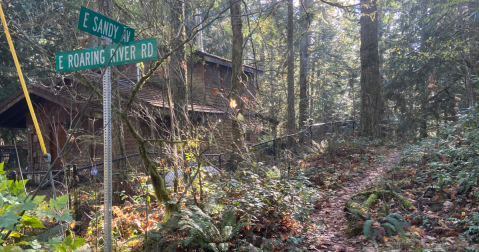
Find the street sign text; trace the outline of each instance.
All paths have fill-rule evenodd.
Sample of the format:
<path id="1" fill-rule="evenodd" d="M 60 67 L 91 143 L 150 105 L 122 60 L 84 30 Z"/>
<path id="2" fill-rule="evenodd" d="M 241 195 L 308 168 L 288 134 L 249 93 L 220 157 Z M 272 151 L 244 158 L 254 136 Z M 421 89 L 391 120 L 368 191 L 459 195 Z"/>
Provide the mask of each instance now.
<path id="1" fill-rule="evenodd" d="M 156 38 L 147 39 L 136 41 L 120 45 L 115 54 L 115 51 L 118 45 L 112 45 L 96 47 L 70 51 L 56 53 L 56 72 L 69 72 L 89 69 L 100 68 L 106 65 L 111 57 L 111 62 L 110 66 L 120 65 L 143 62 L 148 61 L 157 60 L 157 47 Z"/>
<path id="2" fill-rule="evenodd" d="M 78 24 L 78 29 L 89 33 L 99 37 L 108 38 L 112 39 L 112 42 L 117 43 L 121 42 L 124 43 L 130 42 L 134 40 L 134 29 L 127 27 L 122 24 L 100 14 L 86 8 L 87 7 L 82 6 L 80 12 Z M 123 39 L 122 38 L 123 32 L 125 32 Z"/>

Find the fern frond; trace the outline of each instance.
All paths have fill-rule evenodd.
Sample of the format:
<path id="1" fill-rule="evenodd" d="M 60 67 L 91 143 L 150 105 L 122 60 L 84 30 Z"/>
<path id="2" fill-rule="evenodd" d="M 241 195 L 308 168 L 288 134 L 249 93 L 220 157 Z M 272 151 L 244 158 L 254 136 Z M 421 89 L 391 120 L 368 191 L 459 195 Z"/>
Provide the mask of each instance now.
<path id="1" fill-rule="evenodd" d="M 389 236 L 393 236 L 396 232 L 396 228 L 391 224 L 389 223 L 384 223 L 380 225 L 382 226 L 386 229 L 386 233 L 387 232 Z"/>
<path id="2" fill-rule="evenodd" d="M 68 226 L 67 224 L 61 224 L 63 225 L 58 225 L 44 232 L 36 237 L 36 240 L 40 242 L 46 242 L 50 239 L 56 236 L 59 236 L 62 229 L 61 228 L 62 226 L 64 231 L 65 230 L 69 227 Z"/>
<path id="3" fill-rule="evenodd" d="M 407 223 L 406 219 L 401 215 L 396 213 L 392 213 L 387 216 L 389 216 L 394 217 L 400 221 L 403 221 L 401 222 Z"/>
<path id="4" fill-rule="evenodd" d="M 235 216 L 234 211 L 231 210 L 227 212 L 226 213 L 222 222 L 222 228 L 224 228 L 226 226 L 234 226 L 236 222 L 236 220 Z"/>
<path id="5" fill-rule="evenodd" d="M 227 241 L 231 236 L 233 228 L 232 226 L 224 226 L 222 230 L 221 231 L 221 235 L 223 239 L 223 241 Z"/>
<path id="6" fill-rule="evenodd" d="M 189 236 L 191 237 L 186 238 L 184 242 L 184 246 L 187 247 L 191 242 L 195 240 L 195 237 L 193 236 Z"/>
<path id="7" fill-rule="evenodd" d="M 386 217 L 387 221 L 388 221 L 393 224 L 396 229 L 396 230 L 401 236 L 405 236 L 405 232 L 400 221 L 393 217 L 389 215 L 389 216 Z"/>
<path id="8" fill-rule="evenodd" d="M 366 240 L 370 237 L 371 233 L 371 227 L 374 221 L 375 220 L 366 220 L 363 227 L 363 233 Z"/>
<path id="9" fill-rule="evenodd" d="M 226 240 L 229 240 L 230 239 L 240 231 L 242 227 L 250 225 L 252 226 L 256 224 L 249 222 L 245 222 L 243 223 L 242 223 L 236 226 L 232 231 L 230 235 Z"/>
<path id="10" fill-rule="evenodd" d="M 473 212 L 472 220 L 476 223 L 479 223 L 479 213 L 475 212 Z"/>
<path id="11" fill-rule="evenodd" d="M 220 252 L 219 251 L 215 243 L 208 243 L 207 248 L 208 248 L 216 252 Z"/>

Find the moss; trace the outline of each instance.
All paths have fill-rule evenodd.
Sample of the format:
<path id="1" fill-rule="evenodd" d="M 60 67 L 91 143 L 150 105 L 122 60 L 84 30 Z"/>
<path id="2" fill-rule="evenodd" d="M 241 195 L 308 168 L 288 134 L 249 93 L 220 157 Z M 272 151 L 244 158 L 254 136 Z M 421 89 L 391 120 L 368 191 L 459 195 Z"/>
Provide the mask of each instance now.
<path id="1" fill-rule="evenodd" d="M 379 197 L 375 194 L 370 194 L 369 198 L 365 201 L 363 205 L 363 209 L 367 210 L 366 211 L 370 209 L 376 201 L 378 198 Z"/>
<path id="2" fill-rule="evenodd" d="M 374 190 L 370 191 L 367 191 L 358 193 L 352 196 L 351 199 L 361 196 L 363 196 L 370 197 L 366 201 L 363 207 L 367 205 L 366 203 L 370 200 L 372 200 L 370 196 L 375 195 L 375 200 L 379 197 L 383 197 L 386 195 L 390 195 L 398 199 L 403 207 L 407 209 L 411 208 L 413 206 L 411 202 L 404 197 L 388 190 Z M 371 207 L 372 205 L 368 206 Z"/>

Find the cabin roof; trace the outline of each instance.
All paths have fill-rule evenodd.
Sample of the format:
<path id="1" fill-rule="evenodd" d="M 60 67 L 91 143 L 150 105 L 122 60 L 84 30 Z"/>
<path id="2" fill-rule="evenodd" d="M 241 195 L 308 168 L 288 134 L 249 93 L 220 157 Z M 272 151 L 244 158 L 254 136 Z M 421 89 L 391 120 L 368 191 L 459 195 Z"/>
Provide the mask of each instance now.
<path id="1" fill-rule="evenodd" d="M 38 103 L 47 100 L 65 107 L 78 107 L 83 108 L 82 104 L 86 103 L 88 97 L 83 96 L 72 91 L 68 85 L 59 85 L 60 88 L 51 87 L 38 83 L 30 83 L 27 87 L 32 103 Z M 26 116 L 28 113 L 28 109 L 23 90 L 19 90 L 0 104 L 0 127 L 19 128 L 25 128 L 26 124 Z M 159 108 L 169 108 L 168 103 L 162 96 L 162 90 L 146 83 L 140 91 L 138 95 L 140 101 L 152 106 Z M 200 112 L 218 114 L 224 114 L 222 110 L 214 107 L 197 103 L 193 103 L 193 108 L 195 112 Z M 132 80 L 122 79 L 119 82 L 119 90 L 123 97 L 131 92 L 131 88 L 134 84 Z M 94 111 L 102 111 L 102 106 L 98 98 L 94 98 L 87 108 L 87 113 Z M 91 73 L 86 76 L 91 80 L 98 80 L 102 75 Z M 64 79 L 69 79 L 73 81 L 79 81 L 71 75 L 66 75 Z M 191 112 L 191 105 L 187 107 Z"/>
<path id="2" fill-rule="evenodd" d="M 208 62 L 225 66 L 231 68 L 232 66 L 231 60 L 215 55 L 197 50 L 196 53 L 197 55 L 202 56 L 203 59 L 207 62 Z M 261 74 L 264 72 L 263 71 L 259 69 L 252 66 L 247 65 L 243 65 L 244 71 L 244 72 L 254 74 Z"/>

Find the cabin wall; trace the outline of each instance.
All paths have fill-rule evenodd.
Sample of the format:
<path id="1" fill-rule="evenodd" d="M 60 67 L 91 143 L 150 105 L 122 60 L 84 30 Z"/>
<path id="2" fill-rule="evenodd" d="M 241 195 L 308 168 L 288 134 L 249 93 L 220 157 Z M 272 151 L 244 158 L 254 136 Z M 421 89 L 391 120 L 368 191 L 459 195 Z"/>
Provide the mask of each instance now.
<path id="1" fill-rule="evenodd" d="M 205 103 L 207 89 L 205 89 L 205 75 L 206 77 L 205 68 L 205 64 L 204 66 L 202 62 L 198 62 L 193 65 L 193 67 L 192 68 L 190 64 L 189 66 L 187 75 L 188 81 L 192 80 L 188 87 L 189 92 L 188 95 L 193 102 Z M 191 73 L 189 72 L 192 71 Z"/>

